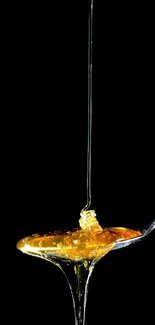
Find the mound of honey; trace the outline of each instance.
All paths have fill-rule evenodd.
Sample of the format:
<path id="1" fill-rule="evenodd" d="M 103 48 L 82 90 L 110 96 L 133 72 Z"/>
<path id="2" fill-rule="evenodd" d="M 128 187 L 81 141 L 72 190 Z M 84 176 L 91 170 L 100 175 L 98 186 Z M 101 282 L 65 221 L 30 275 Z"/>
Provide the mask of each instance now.
<path id="1" fill-rule="evenodd" d="M 40 257 L 44 256 L 60 258 L 72 260 L 77 261 L 89 259 L 90 260 L 95 259 L 99 259 L 107 254 L 115 245 L 119 241 L 130 239 L 139 236 L 143 234 L 139 231 L 133 230 L 125 228 L 119 227 L 102 228 L 99 224 L 96 218 L 96 214 L 94 210 L 89 210 L 87 211 L 81 211 L 79 222 L 81 228 L 73 231 L 68 231 L 64 233 L 47 234 L 43 235 L 36 234 L 25 238 L 21 240 L 17 244 L 17 248 L 24 253 Z"/>

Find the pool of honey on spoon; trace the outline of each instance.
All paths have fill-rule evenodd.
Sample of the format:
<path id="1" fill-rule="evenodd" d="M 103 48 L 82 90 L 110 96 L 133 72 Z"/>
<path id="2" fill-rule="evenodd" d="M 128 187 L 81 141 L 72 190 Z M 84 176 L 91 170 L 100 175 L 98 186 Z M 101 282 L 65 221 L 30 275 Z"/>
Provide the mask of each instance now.
<path id="1" fill-rule="evenodd" d="M 102 228 L 99 224 L 96 218 L 96 214 L 94 210 L 90 210 L 86 211 L 82 210 L 80 216 L 81 216 L 79 220 L 80 228 L 72 231 L 68 231 L 63 233 L 51 233 L 42 235 L 38 234 L 32 235 L 20 240 L 17 244 L 17 248 L 24 253 L 40 257 L 47 255 L 54 258 L 70 260 L 74 261 L 99 259 L 107 254 L 111 250 L 112 250 L 116 243 L 119 241 L 130 239 L 142 235 L 140 231 L 119 227 Z"/>

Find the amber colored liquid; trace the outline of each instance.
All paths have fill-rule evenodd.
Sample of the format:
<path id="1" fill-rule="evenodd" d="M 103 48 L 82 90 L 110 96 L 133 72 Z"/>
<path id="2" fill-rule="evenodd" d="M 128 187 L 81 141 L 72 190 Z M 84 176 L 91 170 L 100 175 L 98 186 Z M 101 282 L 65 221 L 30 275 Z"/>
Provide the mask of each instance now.
<path id="1" fill-rule="evenodd" d="M 99 259 L 104 256 L 114 247 L 116 242 L 127 239 L 130 239 L 141 235 L 140 231 L 133 230 L 125 228 L 117 227 L 112 227 L 110 228 L 104 228 L 99 231 L 91 229 L 86 230 L 78 229 L 72 232 L 68 232 L 59 234 L 33 235 L 25 238 L 19 241 L 17 245 L 18 249 L 28 254 L 32 254 L 41 255 L 46 253 L 54 257 L 73 260 L 76 261 L 88 259 Z"/>

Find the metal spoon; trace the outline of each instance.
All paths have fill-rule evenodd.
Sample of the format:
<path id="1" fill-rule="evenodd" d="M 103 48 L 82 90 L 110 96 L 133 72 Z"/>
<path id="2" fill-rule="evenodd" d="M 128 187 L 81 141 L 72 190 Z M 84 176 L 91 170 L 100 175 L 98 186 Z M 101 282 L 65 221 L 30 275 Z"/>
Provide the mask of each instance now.
<path id="1" fill-rule="evenodd" d="M 116 241 L 116 245 L 111 249 L 114 250 L 118 249 L 123 248 L 132 244 L 136 243 L 136 242 L 141 240 L 149 234 L 155 229 L 155 220 L 150 224 L 146 227 L 146 228 L 142 230 L 142 235 L 136 237 L 131 239 L 124 240 L 117 242 Z"/>

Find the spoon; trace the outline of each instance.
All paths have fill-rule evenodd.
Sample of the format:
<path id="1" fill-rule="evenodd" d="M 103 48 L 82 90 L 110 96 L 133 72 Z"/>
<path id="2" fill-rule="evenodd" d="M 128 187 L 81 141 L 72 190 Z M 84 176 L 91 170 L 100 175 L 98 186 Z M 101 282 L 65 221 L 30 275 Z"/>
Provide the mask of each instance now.
<path id="1" fill-rule="evenodd" d="M 155 220 L 150 224 L 147 227 L 141 231 L 142 235 L 129 239 L 120 241 L 116 243 L 114 247 L 113 246 L 112 250 L 120 249 L 135 243 L 141 240 L 152 232 L 155 228 Z"/>

